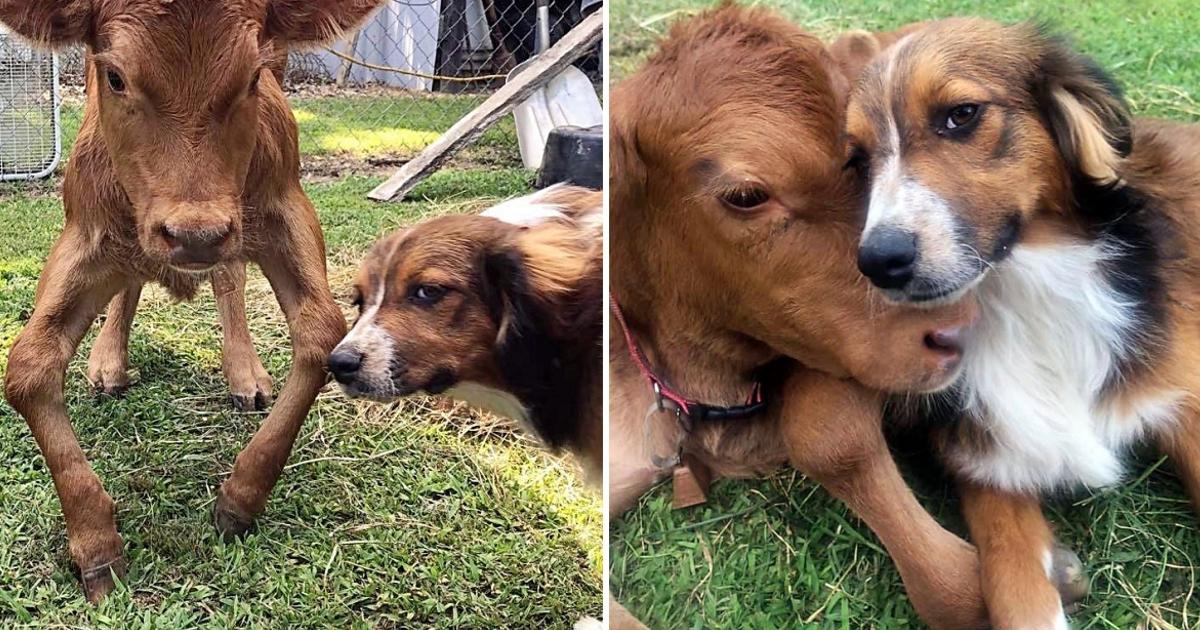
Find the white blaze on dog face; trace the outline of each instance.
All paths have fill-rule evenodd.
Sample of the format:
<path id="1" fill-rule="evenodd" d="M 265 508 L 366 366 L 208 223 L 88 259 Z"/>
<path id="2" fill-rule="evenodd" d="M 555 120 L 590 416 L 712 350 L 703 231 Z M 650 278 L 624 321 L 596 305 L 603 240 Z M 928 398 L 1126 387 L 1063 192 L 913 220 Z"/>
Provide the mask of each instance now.
<path id="1" fill-rule="evenodd" d="M 356 380 L 341 385 L 344 392 L 353 397 L 363 397 L 386 401 L 399 396 L 393 377 L 392 366 L 393 341 L 386 330 L 378 325 L 377 317 L 387 292 L 381 278 L 368 298 L 360 294 L 356 301 L 361 301 L 361 314 L 347 335 L 335 348 L 334 353 L 341 351 L 357 353 L 363 358 Z"/>
<path id="2" fill-rule="evenodd" d="M 886 286 L 883 292 L 886 297 L 898 301 L 913 297 L 926 307 L 955 300 L 980 279 L 983 269 L 979 259 L 971 256 L 970 244 L 962 241 L 955 215 L 948 202 L 935 191 L 914 177 L 906 173 L 895 122 L 889 117 L 890 136 L 881 168 L 871 178 L 865 227 L 860 240 L 860 247 L 867 247 L 887 232 L 902 234 L 915 246 L 914 272 L 917 283 L 931 286 L 895 288 Z M 931 282 L 920 282 L 926 278 L 937 278 Z"/>

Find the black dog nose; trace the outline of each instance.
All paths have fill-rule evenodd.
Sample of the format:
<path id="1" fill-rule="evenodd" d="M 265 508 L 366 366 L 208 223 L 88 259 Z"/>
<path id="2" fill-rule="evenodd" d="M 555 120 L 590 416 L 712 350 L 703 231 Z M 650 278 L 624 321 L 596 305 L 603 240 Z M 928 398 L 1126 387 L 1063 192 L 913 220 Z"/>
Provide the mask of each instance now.
<path id="1" fill-rule="evenodd" d="M 917 250 L 916 238 L 913 233 L 896 229 L 875 229 L 859 247 L 857 263 L 860 270 L 875 286 L 886 289 L 900 289 L 909 283 L 914 275 Z"/>
<path id="2" fill-rule="evenodd" d="M 354 379 L 354 377 L 362 365 L 362 354 L 356 350 L 347 348 L 348 349 L 335 349 L 328 359 L 328 367 L 329 371 L 339 383 L 348 383 Z"/>

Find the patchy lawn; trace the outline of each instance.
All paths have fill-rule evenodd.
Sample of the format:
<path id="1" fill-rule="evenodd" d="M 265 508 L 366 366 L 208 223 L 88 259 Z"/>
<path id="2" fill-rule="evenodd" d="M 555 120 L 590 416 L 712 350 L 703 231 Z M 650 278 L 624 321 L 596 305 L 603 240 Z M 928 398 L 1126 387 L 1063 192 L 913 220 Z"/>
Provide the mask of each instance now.
<path id="1" fill-rule="evenodd" d="M 21 417 L 0 404 L 0 627 L 28 626 L 169 627 L 569 627 L 580 615 L 601 613 L 602 522 L 599 499 L 580 484 L 571 461 L 550 456 L 503 421 L 432 399 L 416 399 L 388 406 L 352 403 L 329 388 L 319 396 L 255 534 L 238 543 L 221 543 L 208 521 L 216 490 L 264 415 L 234 413 L 220 370 L 220 336 L 214 302 L 206 291 L 196 303 L 174 304 L 161 289 L 147 287 L 132 334 L 131 365 L 136 384 L 122 399 L 95 398 L 84 379 L 91 333 L 68 371 L 67 396 L 74 427 L 114 501 L 131 566 L 126 586 L 96 608 L 83 602 L 69 559 L 61 510 L 42 458 Z M 348 290 L 359 256 L 380 234 L 436 214 L 475 211 L 498 199 L 529 191 L 532 175 L 520 167 L 512 134 L 501 129 L 484 138 L 497 156 L 489 166 L 460 161 L 421 184 L 410 202 L 386 205 L 368 202 L 364 194 L 381 181 L 379 175 L 317 178 L 306 184 L 327 233 L 331 286 L 349 317 Z M 367 99 L 296 99 L 307 162 L 333 153 L 358 159 L 379 153 L 408 157 L 462 113 L 421 104 L 441 99 L 405 99 L 386 114 Z M 0 365 L 31 309 L 37 276 L 64 217 L 54 182 L 0 188 Z M 258 351 L 280 388 L 291 360 L 286 325 L 264 278 L 254 269 L 248 284 L 248 316 Z M 68 113 L 69 142 L 77 125 Z"/>
<path id="2" fill-rule="evenodd" d="M 782 628 L 897 628 L 922 626 L 904 595 L 898 573 L 869 529 L 826 493 L 794 471 L 783 471 L 763 481 L 719 481 L 707 505 L 682 511 L 671 511 L 669 486 L 654 491 L 612 528 L 611 557 L 612 584 L 617 597 L 654 628 Z M 1131 482 L 1103 492 L 1050 502 L 1048 510 L 1062 540 L 1080 554 L 1092 579 L 1092 593 L 1072 619 L 1080 628 L 1200 628 L 1196 588 L 1200 543 L 1196 517 L 1170 467 L 1151 456 L 1142 456 L 1131 469 Z M 884 4 L 868 0 L 766 1 L 827 40 L 848 28 L 889 29 L 912 21 L 961 14 L 987 15 L 1008 21 L 1035 18 L 1055 24 L 1119 78 L 1137 114 L 1200 122 L 1200 40 L 1195 36 L 1196 3 L 1186 0 L 1151 2 L 1096 0 L 1053 7 L 1033 0 L 982 3 L 963 0 L 924 0 Z M 711 3 L 692 0 L 619 0 L 611 3 L 612 71 L 618 79 L 635 71 L 671 22 Z M 953 498 L 939 478 L 916 472 L 925 456 L 917 453 L 902 460 L 927 506 L 959 533 L 964 533 Z"/>

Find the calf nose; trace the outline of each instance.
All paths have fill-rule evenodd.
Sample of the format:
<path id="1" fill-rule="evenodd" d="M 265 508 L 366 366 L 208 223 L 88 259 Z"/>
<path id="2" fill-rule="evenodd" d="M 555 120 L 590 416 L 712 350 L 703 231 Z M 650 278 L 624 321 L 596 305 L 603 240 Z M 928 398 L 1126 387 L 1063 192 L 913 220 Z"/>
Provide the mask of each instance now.
<path id="1" fill-rule="evenodd" d="M 916 236 L 912 233 L 892 228 L 884 228 L 873 230 L 859 247 L 857 263 L 860 270 L 875 286 L 886 289 L 900 289 L 909 283 L 914 275 L 917 252 Z"/>
<path id="2" fill-rule="evenodd" d="M 173 262 L 180 264 L 206 263 L 211 264 L 218 262 L 220 258 L 220 249 L 231 236 L 233 226 L 230 222 L 207 225 L 197 225 L 193 223 L 182 225 L 167 222 L 161 226 L 160 234 L 168 246 Z"/>
<path id="3" fill-rule="evenodd" d="M 363 358 L 361 353 L 354 349 L 348 348 L 336 348 L 328 359 L 328 370 L 338 382 L 345 384 L 351 382 L 361 367 Z"/>

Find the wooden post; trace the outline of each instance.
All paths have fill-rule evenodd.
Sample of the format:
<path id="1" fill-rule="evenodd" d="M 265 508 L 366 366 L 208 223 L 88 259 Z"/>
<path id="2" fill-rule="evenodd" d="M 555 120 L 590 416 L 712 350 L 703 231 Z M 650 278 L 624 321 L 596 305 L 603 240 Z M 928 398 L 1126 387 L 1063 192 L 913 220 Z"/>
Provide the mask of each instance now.
<path id="1" fill-rule="evenodd" d="M 337 87 L 345 87 L 347 83 L 354 64 L 347 60 L 342 60 L 342 64 L 339 70 L 336 80 Z M 356 49 L 362 32 L 361 28 L 356 30 L 350 40 L 347 55 L 352 58 L 357 56 Z"/>
<path id="2" fill-rule="evenodd" d="M 601 37 L 603 29 L 603 11 L 597 11 L 589 16 L 549 49 L 534 59 L 529 65 L 475 109 L 457 122 L 437 140 L 409 162 L 405 163 L 390 179 L 369 193 L 368 197 L 374 200 L 387 201 L 406 194 L 455 152 L 480 136 L 484 130 L 509 113 L 535 91 L 543 86 L 572 62 L 587 52 Z"/>
<path id="3" fill-rule="evenodd" d="M 446 76 L 460 76 L 469 46 L 469 37 L 466 22 L 466 0 L 443 0 L 441 7 L 440 25 L 435 63 L 435 74 Z M 436 79 L 431 86 L 431 91 L 442 92 L 459 91 L 464 84 L 455 82 L 444 82 Z"/>

